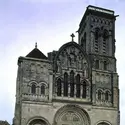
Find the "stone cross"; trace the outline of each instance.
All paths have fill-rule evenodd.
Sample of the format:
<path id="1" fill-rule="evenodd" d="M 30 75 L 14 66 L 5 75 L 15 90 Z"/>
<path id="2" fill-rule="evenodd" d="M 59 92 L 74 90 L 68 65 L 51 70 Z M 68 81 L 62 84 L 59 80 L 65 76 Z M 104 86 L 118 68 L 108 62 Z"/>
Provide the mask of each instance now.
<path id="1" fill-rule="evenodd" d="M 74 41 L 75 34 L 74 36 L 73 32 L 70 36 L 72 37 L 72 41 Z"/>
<path id="2" fill-rule="evenodd" d="M 37 48 L 37 41 L 35 44 L 35 48 Z"/>

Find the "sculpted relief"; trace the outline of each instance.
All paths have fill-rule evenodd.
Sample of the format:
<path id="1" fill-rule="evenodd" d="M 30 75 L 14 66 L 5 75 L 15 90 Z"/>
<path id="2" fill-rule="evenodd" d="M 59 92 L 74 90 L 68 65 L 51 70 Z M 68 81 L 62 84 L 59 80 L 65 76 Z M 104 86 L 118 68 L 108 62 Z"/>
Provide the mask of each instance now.
<path id="1" fill-rule="evenodd" d="M 64 69 L 72 68 L 83 71 L 83 70 L 87 70 L 88 69 L 88 65 L 86 60 L 82 52 L 77 48 L 73 46 L 71 46 L 66 48 L 61 52 L 60 52 L 59 56 L 57 58 L 57 63 L 56 61 L 57 67 L 57 72 L 60 73 L 62 73 L 60 72 Z"/>
<path id="2" fill-rule="evenodd" d="M 60 108 L 56 115 L 54 119 L 54 121 L 55 121 L 53 125 L 90 125 L 89 117 L 87 115 L 84 111 L 79 108 L 74 106 L 74 108 L 71 104 L 70 106 L 66 106 L 61 109 Z"/>

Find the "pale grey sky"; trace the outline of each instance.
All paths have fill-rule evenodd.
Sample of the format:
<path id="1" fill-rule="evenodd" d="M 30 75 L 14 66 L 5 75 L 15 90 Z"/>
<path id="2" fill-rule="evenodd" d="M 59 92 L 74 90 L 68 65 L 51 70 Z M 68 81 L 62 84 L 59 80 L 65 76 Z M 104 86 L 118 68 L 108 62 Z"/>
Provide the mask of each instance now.
<path id="1" fill-rule="evenodd" d="M 125 100 L 124 96 L 125 92 L 124 78 L 125 70 L 124 71 L 125 63 L 124 53 L 125 47 L 124 37 L 125 33 L 125 0 L 0 0 L 0 59 L 0 64 L 1 68 L 0 77 L 0 120 L 6 120 L 12 123 L 12 119 L 14 115 L 15 91 L 16 86 L 17 66 L 17 60 L 19 56 L 25 56 L 34 48 L 36 40 L 38 44 L 38 47 L 43 53 L 47 55 L 47 52 L 54 50 L 58 50 L 60 46 L 67 42 L 71 41 L 70 34 L 73 32 L 77 31 L 81 19 L 87 6 L 90 4 L 114 10 L 116 15 L 120 15 L 116 21 L 116 49 L 117 67 L 119 76 L 120 92 L 120 98 L 121 120 L 121 125 L 124 125 L 125 121 L 124 117 L 125 115 Z M 77 43 L 77 34 L 76 34 L 75 40 Z"/>

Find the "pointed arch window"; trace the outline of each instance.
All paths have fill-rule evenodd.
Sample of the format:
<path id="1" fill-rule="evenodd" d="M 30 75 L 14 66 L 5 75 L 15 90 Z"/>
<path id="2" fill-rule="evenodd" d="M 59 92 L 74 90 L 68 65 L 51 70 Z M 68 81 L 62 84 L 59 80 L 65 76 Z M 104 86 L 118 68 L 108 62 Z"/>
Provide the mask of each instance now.
<path id="1" fill-rule="evenodd" d="M 108 101 L 109 101 L 109 93 L 110 92 L 106 91 L 105 96 L 105 100 Z"/>
<path id="2" fill-rule="evenodd" d="M 82 97 L 85 98 L 86 98 L 86 90 L 87 86 L 86 88 L 86 82 L 84 80 L 83 85 L 83 93 Z"/>
<path id="3" fill-rule="evenodd" d="M 102 91 L 100 90 L 98 90 L 98 100 L 102 100 Z"/>
<path id="4" fill-rule="evenodd" d="M 98 42 L 99 38 L 99 29 L 96 29 L 95 34 L 95 52 L 98 53 L 99 49 L 99 40 Z"/>
<path id="5" fill-rule="evenodd" d="M 77 74 L 76 79 L 76 97 L 78 97 L 79 99 L 80 95 L 80 76 L 81 75 Z"/>
<path id="6" fill-rule="evenodd" d="M 106 46 L 108 37 L 108 31 L 106 30 L 104 30 L 103 35 L 103 44 L 102 48 L 104 55 L 106 52 L 107 44 Z"/>
<path id="7" fill-rule="evenodd" d="M 82 46 L 84 51 L 86 51 L 86 33 L 85 31 L 83 38 L 81 40 L 81 46 Z"/>
<path id="8" fill-rule="evenodd" d="M 45 85 L 42 85 L 41 88 L 41 94 L 44 95 L 45 95 Z"/>
<path id="9" fill-rule="evenodd" d="M 57 96 L 61 96 L 62 87 L 61 84 L 61 80 L 60 77 L 57 81 Z"/>
<path id="10" fill-rule="evenodd" d="M 68 73 L 65 72 L 64 75 L 64 96 L 68 96 Z"/>
<path id="11" fill-rule="evenodd" d="M 104 70 L 107 70 L 107 61 L 104 61 Z"/>
<path id="12" fill-rule="evenodd" d="M 31 88 L 31 92 L 32 94 L 36 94 L 36 85 L 34 84 L 32 84 Z"/>
<path id="13" fill-rule="evenodd" d="M 72 70 L 70 73 L 70 96 L 73 97 L 74 97 L 74 72 Z"/>

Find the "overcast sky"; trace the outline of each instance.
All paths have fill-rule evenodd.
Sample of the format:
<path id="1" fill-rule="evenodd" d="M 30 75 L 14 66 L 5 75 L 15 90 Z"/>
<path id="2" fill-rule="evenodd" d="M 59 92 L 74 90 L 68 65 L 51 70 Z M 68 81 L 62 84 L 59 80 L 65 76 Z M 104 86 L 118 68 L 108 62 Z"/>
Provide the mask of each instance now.
<path id="1" fill-rule="evenodd" d="M 120 15 L 116 21 L 116 49 L 117 67 L 119 76 L 120 92 L 120 97 L 121 119 L 121 125 L 125 125 L 125 118 L 122 116 L 125 116 L 125 79 L 124 81 L 125 73 L 125 60 L 124 56 L 125 52 L 125 11 L 125 0 L 0 0 L 0 68 L 0 110 L 0 120 L 6 120 L 10 123 L 12 123 L 12 119 L 14 115 L 15 98 L 15 94 L 17 70 L 17 60 L 19 56 L 24 56 L 28 54 L 35 46 L 35 42 L 38 42 L 38 47 L 46 56 L 48 51 L 49 52 L 53 50 L 58 50 L 60 46 L 67 42 L 71 41 L 70 34 L 78 30 L 79 24 L 82 17 L 86 8 L 89 4 L 98 6 L 114 10 L 116 15 Z M 76 34 L 75 40 L 77 43 L 77 34 Z"/>

